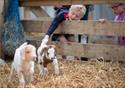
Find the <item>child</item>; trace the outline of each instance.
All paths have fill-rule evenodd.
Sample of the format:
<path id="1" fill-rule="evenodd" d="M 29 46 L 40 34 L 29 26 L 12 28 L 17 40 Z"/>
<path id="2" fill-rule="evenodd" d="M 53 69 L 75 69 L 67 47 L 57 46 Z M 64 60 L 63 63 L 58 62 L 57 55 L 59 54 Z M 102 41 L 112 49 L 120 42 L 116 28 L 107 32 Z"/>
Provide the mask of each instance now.
<path id="1" fill-rule="evenodd" d="M 112 7 L 114 14 L 116 14 L 116 16 L 114 20 L 114 21 L 121 22 L 125 22 L 125 4 L 123 3 L 116 3 L 118 4 L 113 4 Z M 118 39 L 118 44 L 123 45 L 125 45 L 125 37 L 123 36 L 119 36 Z"/>
<path id="2" fill-rule="evenodd" d="M 68 21 L 75 20 L 80 20 L 83 16 L 85 14 L 86 10 L 85 6 L 81 5 L 72 5 L 69 10 L 70 11 L 64 10 L 63 10 L 57 14 L 55 18 L 53 20 L 48 30 L 48 31 L 43 39 L 41 44 L 43 44 L 41 45 L 47 44 L 49 38 L 54 31 L 55 31 L 59 24 L 65 20 L 70 20 Z M 61 39 L 64 40 L 65 42 L 65 39 Z"/>
<path id="3" fill-rule="evenodd" d="M 123 3 L 114 3 L 116 4 L 112 4 L 112 7 L 111 5 L 113 12 L 116 16 L 114 20 L 116 22 L 125 22 L 125 4 Z M 125 37 L 123 36 L 118 36 L 118 44 L 121 45 L 125 45 Z M 103 23 L 109 20 L 103 19 L 98 20 Z"/>

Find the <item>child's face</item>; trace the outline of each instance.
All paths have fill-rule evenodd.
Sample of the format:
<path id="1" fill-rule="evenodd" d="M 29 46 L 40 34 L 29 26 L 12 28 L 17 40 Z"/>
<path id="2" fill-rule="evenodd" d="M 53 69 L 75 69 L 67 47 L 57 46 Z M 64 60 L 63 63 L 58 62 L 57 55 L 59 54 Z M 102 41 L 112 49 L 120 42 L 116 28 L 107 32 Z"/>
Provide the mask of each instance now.
<path id="1" fill-rule="evenodd" d="M 124 5 L 122 5 L 114 4 L 113 6 L 112 4 L 112 9 L 114 13 L 114 14 L 118 15 L 125 11 Z"/>
<path id="2" fill-rule="evenodd" d="M 70 11 L 69 9 L 68 17 L 69 15 L 69 19 L 74 20 L 80 20 L 82 17 L 83 12 L 82 14 L 79 10 L 79 12 L 75 9 L 71 9 Z"/>

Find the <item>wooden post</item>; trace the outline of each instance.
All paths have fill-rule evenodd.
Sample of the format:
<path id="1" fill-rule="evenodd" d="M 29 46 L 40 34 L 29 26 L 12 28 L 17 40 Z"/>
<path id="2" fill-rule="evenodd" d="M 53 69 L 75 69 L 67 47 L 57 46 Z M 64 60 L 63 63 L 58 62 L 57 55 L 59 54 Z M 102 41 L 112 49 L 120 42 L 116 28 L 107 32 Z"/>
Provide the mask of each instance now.
<path id="1" fill-rule="evenodd" d="M 35 6 L 37 7 L 31 7 L 31 11 L 37 16 L 35 17 L 49 17 L 49 15 L 39 6 Z"/>
<path id="2" fill-rule="evenodd" d="M 2 48 L 1 42 L 2 43 L 1 37 L 3 36 L 1 36 L 2 24 L 2 12 L 3 0 L 0 0 L 0 58 L 2 55 L 2 50 L 1 52 Z"/>
<path id="3" fill-rule="evenodd" d="M 4 58 L 4 53 L 2 51 L 2 35 L 1 37 L 2 33 L 1 35 L 2 25 L 2 20 L 4 20 L 5 23 L 6 21 L 7 14 L 8 4 L 8 0 L 0 0 L 0 57 Z M 3 13 L 4 17 L 5 18 L 2 18 L 2 13 Z M 3 11 L 3 12 L 2 12 L 2 11 Z"/>
<path id="4" fill-rule="evenodd" d="M 88 20 L 93 20 L 93 13 L 92 6 L 90 10 L 89 9 Z"/>
<path id="5" fill-rule="evenodd" d="M 25 7 L 24 10 L 24 19 L 26 19 L 30 18 L 30 7 Z"/>

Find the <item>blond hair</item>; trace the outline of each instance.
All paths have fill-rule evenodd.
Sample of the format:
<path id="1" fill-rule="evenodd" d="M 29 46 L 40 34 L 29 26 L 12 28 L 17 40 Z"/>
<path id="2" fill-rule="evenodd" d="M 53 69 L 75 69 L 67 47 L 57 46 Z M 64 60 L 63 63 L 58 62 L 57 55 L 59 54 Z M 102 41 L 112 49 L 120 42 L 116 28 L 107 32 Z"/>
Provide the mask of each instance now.
<path id="1" fill-rule="evenodd" d="M 83 5 L 71 5 L 70 10 L 75 10 L 75 11 L 80 13 L 84 15 L 86 12 L 86 7 Z"/>

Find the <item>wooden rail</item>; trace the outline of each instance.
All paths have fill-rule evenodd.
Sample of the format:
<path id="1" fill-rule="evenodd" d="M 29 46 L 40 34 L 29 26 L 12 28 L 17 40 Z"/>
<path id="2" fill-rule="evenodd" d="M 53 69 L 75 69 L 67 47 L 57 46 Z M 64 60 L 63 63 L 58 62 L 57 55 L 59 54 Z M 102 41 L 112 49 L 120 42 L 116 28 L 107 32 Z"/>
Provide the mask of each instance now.
<path id="1" fill-rule="evenodd" d="M 81 34 L 96 35 L 101 35 L 116 36 L 122 36 L 124 35 L 125 37 L 125 23 L 113 22 L 99 23 L 101 22 L 95 21 L 76 21 L 68 22 L 70 21 L 66 21 L 62 23 L 58 28 L 59 29 L 56 29 L 55 33 L 59 33 L 74 34 L 79 34 L 83 35 Z M 38 33 L 47 32 L 49 25 L 50 27 L 51 20 L 49 20 L 49 19 L 45 21 L 45 18 L 43 22 L 43 20 L 24 20 L 22 21 L 24 28 L 26 32 L 36 32 Z"/>
<path id="2" fill-rule="evenodd" d="M 39 17 L 40 20 L 24 20 L 22 21 L 25 31 L 26 32 L 31 33 L 29 32 L 41 33 L 45 33 L 48 29 L 52 20 L 49 19 L 51 18 L 46 19 L 47 16 L 48 18 L 47 14 L 40 12 L 41 9 L 40 6 L 45 5 L 49 6 L 50 5 L 62 5 L 81 4 L 99 4 L 110 3 L 108 4 L 117 3 L 125 3 L 125 0 L 19 0 L 20 6 L 22 6 L 26 8 L 25 18 L 30 18 L 30 13 L 29 9 L 38 17 L 44 16 L 43 15 L 43 14 L 46 16 L 42 17 L 42 21 Z M 125 53 L 124 55 L 125 50 L 125 46 L 114 45 L 102 44 L 85 44 L 75 43 L 71 43 L 67 42 L 69 43 L 53 43 L 57 45 L 57 50 L 58 54 L 63 55 L 83 56 L 90 57 L 98 57 L 102 56 L 106 59 L 111 60 L 111 59 L 124 60 L 125 62 Z M 59 26 L 55 33 L 74 34 L 78 34 L 82 35 L 85 34 L 92 35 L 96 35 L 115 36 L 125 36 L 125 31 L 124 33 L 125 27 L 125 23 L 107 22 L 103 24 L 98 22 L 99 21 L 76 21 L 68 22 L 70 21 L 65 21 Z M 32 37 L 30 41 L 33 41 L 33 43 L 37 43 L 38 47 L 39 46 L 41 42 L 41 37 L 39 42 L 37 39 L 33 40 Z M 7 6 L 4 7 L 7 8 Z M 33 7 L 36 6 L 35 8 Z"/>
<path id="3" fill-rule="evenodd" d="M 49 17 L 49 15 L 39 6 L 40 7 L 35 6 L 37 7 L 31 7 L 31 11 L 37 16 L 35 17 Z"/>
<path id="4" fill-rule="evenodd" d="M 125 46 L 114 45 L 104 44 L 87 44 L 73 43 L 69 42 L 71 43 L 55 43 L 57 47 L 57 50 L 58 54 L 63 55 L 67 55 L 91 57 L 98 57 L 102 56 L 107 60 L 112 60 L 110 59 L 125 61 L 125 53 L 124 55 L 125 50 Z M 73 34 L 79 34 L 98 35 L 105 35 L 103 36 L 109 35 L 116 36 L 120 35 L 125 36 L 125 32 L 124 31 L 125 27 L 125 23 L 114 22 L 100 23 L 97 21 L 76 21 L 68 22 L 70 21 L 65 21 L 60 25 L 55 33 Z M 44 21 L 40 20 L 23 20 L 22 22 L 26 33 L 27 32 L 43 33 L 47 32 L 49 25 L 50 27 L 51 20 L 49 19 L 45 21 L 45 19 L 42 20 Z M 27 39 L 34 42 L 32 43 L 36 43 L 37 41 L 37 46 L 39 46 L 42 38 L 38 38 L 35 39 L 30 37 L 30 38 Z M 40 39 L 40 41 L 38 40 Z M 78 25 L 75 25 L 76 24 Z"/>
<path id="5" fill-rule="evenodd" d="M 71 55 L 75 56 L 74 55 L 78 56 L 93 57 L 98 57 L 102 56 L 107 60 L 112 60 L 110 59 L 115 60 L 121 60 L 121 61 L 125 60 L 125 53 L 124 55 L 125 50 L 125 46 L 112 45 L 100 44 L 87 44 L 71 43 L 67 43 L 61 44 L 63 43 L 57 43 L 57 49 L 59 54 L 62 55 Z"/>
<path id="6" fill-rule="evenodd" d="M 97 4 L 108 3 L 112 4 L 110 3 L 116 3 L 120 2 L 121 3 L 125 3 L 125 0 L 19 0 L 21 6 L 36 6 L 49 5 L 58 5 L 56 4 L 60 5 L 64 5 L 77 4 Z"/>
<path id="7" fill-rule="evenodd" d="M 1 42 L 2 44 L 1 36 L 2 24 L 2 10 L 3 0 L 0 0 L 0 58 L 2 55 L 1 47 L 2 48 Z"/>
<path id="8" fill-rule="evenodd" d="M 84 44 L 69 42 L 65 43 L 67 42 L 63 43 L 57 42 L 52 43 L 51 41 L 51 43 L 56 45 L 57 49 L 57 54 L 60 55 L 69 55 L 83 57 L 81 56 L 85 57 L 94 58 L 100 57 L 104 57 L 105 60 L 114 60 L 125 61 L 125 53 L 124 55 L 125 50 L 125 46 L 114 45 L 104 44 Z M 41 42 L 41 40 L 36 40 L 37 39 L 33 40 L 30 40 L 30 44 L 31 43 L 37 46 L 38 47 L 40 46 Z"/>

